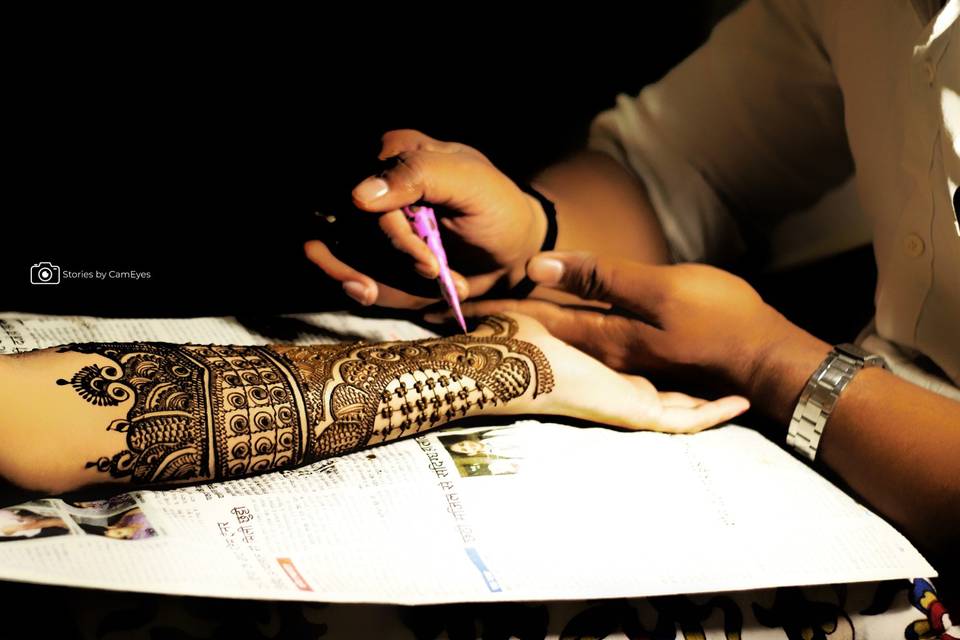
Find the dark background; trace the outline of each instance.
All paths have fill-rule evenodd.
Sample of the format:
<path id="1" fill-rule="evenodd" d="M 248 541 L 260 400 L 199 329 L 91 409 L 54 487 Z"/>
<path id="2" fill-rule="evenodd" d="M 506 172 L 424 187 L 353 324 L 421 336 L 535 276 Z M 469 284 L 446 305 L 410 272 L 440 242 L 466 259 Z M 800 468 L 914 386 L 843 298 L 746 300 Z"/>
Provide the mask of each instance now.
<path id="1" fill-rule="evenodd" d="M 303 241 L 321 235 L 313 212 L 356 215 L 369 223 L 371 237 L 381 238 L 373 217 L 354 212 L 349 195 L 356 183 L 381 168 L 376 158 L 382 133 L 393 128 L 417 128 L 436 138 L 464 142 L 481 150 L 507 174 L 520 179 L 583 145 L 590 120 L 623 92 L 632 94 L 661 76 L 705 40 L 715 22 L 738 3 L 734 0 L 694 0 L 683 3 L 649 3 L 615 10 L 599 6 L 528 15 L 460 8 L 442 24 L 420 21 L 403 7 L 388 15 L 380 8 L 362 7 L 333 21 L 312 15 L 150 16 L 62 16 L 10 23 L 17 37 L 8 42 L 4 81 L 3 147 L 5 160 L 0 261 L 0 311 L 127 316 L 262 315 L 353 307 L 353 303 L 302 255 Z M 874 267 L 869 248 L 777 275 L 746 272 L 764 296 L 790 318 L 834 343 L 850 339 L 871 316 Z M 45 260 L 70 270 L 148 270 L 149 280 L 65 280 L 55 287 L 30 285 L 30 266 Z M 792 294 L 813 282 L 831 314 L 813 314 Z M 407 263 L 389 248 L 370 251 L 392 269 Z"/>
<path id="2" fill-rule="evenodd" d="M 480 149 L 508 174 L 520 178 L 581 145 L 591 117 L 612 104 L 618 91 L 634 92 L 656 79 L 704 40 L 712 23 L 729 2 L 644 3 L 641 15 L 549 16 L 518 23 L 513 15 L 458 17 L 455 25 L 404 27 L 371 9 L 340 26 L 310 18 L 294 33 L 264 24 L 242 28 L 222 23 L 111 27 L 75 29 L 68 21 L 35 30 L 10 57 L 6 77 L 4 237 L 0 271 L 0 310 L 103 315 L 186 315 L 293 312 L 343 307 L 347 299 L 302 257 L 302 241 L 316 235 L 314 211 L 349 212 L 349 192 L 358 181 L 376 170 L 380 135 L 391 128 L 418 128 L 435 137 L 464 142 Z M 132 270 L 152 272 L 149 281 L 62 280 L 59 286 L 31 286 L 29 268 L 42 260 L 73 270 Z"/>

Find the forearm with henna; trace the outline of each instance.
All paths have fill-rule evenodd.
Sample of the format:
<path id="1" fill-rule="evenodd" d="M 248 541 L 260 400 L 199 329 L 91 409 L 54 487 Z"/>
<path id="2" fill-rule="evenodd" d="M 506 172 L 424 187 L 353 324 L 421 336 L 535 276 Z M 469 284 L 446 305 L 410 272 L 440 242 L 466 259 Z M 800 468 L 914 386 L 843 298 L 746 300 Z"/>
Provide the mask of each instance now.
<path id="1" fill-rule="evenodd" d="M 98 343 L 66 345 L 56 352 L 94 357 L 69 376 L 49 377 L 48 385 L 65 387 L 106 419 L 95 439 L 103 450 L 99 455 L 69 462 L 76 466 L 48 479 L 6 471 L 13 482 L 40 490 L 68 490 L 100 480 L 156 484 L 227 479 L 299 465 L 422 432 L 455 419 L 482 413 L 495 413 L 553 390 L 552 368 L 541 350 L 531 343 L 515 338 L 518 323 L 507 315 L 488 319 L 486 335 L 457 336 L 408 342 L 372 344 L 361 343 L 309 346 L 210 346 L 157 343 Z M 78 428 L 91 418 L 78 419 Z M 52 468 L 65 468 L 59 461 Z"/>

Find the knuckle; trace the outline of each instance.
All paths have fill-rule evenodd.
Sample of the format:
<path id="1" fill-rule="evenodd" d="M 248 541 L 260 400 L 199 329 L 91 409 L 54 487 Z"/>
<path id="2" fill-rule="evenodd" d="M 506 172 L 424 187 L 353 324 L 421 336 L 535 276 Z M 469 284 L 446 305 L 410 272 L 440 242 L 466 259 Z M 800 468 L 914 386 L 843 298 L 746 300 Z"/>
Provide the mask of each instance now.
<path id="1" fill-rule="evenodd" d="M 669 340 L 650 340 L 645 345 L 647 351 L 654 361 L 661 363 L 675 361 L 675 354 Z"/>
<path id="2" fill-rule="evenodd" d="M 586 299 L 598 299 L 606 295 L 608 288 L 608 284 L 602 276 L 599 267 L 599 259 L 594 255 L 591 254 L 584 257 L 579 268 L 575 273 L 575 286 L 578 292 Z"/>
<path id="3" fill-rule="evenodd" d="M 450 151 L 459 153 L 467 157 L 480 162 L 484 165 L 493 166 L 487 156 L 477 149 L 471 146 L 462 143 L 450 142 Z"/>
<path id="4" fill-rule="evenodd" d="M 414 129 L 394 129 L 384 133 L 381 138 L 381 142 L 385 144 L 399 142 L 414 139 L 424 134 Z"/>
<path id="5" fill-rule="evenodd" d="M 620 352 L 615 351 L 611 352 L 608 352 L 604 354 L 603 362 L 611 369 L 618 371 L 623 371 L 626 365 L 626 360 Z"/>
<path id="6" fill-rule="evenodd" d="M 597 350 L 601 353 L 601 359 L 609 368 L 619 371 L 626 371 L 630 366 L 632 358 L 632 353 L 630 347 L 621 341 L 611 340 L 604 336 L 600 336 Z"/>
<path id="7" fill-rule="evenodd" d="M 631 356 L 630 351 L 621 345 L 609 345 L 604 349 L 602 361 L 610 368 L 616 371 L 622 372 L 626 371 L 630 368 Z"/>
<path id="8" fill-rule="evenodd" d="M 399 164 L 391 173 L 396 177 L 399 187 L 410 190 L 416 190 L 420 187 L 426 186 L 428 173 L 425 161 L 422 154 L 417 151 L 404 151 L 398 155 Z"/>

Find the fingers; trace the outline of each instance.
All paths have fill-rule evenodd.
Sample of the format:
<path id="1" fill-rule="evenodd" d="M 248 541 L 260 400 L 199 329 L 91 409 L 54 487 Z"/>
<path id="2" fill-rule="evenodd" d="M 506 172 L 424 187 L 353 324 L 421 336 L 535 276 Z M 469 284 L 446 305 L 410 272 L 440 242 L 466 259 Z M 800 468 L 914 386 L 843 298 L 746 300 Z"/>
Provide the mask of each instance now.
<path id="1" fill-rule="evenodd" d="M 698 398 L 696 398 L 683 393 L 675 392 L 657 392 L 663 406 L 682 408 L 695 408 L 702 405 L 708 401 Z"/>
<path id="2" fill-rule="evenodd" d="M 324 243 L 318 240 L 311 240 L 304 245 L 305 255 L 316 264 L 330 277 L 341 282 L 345 293 L 359 303 L 366 306 L 371 304 L 392 308 L 419 309 L 437 302 L 438 298 L 427 298 L 411 295 L 377 281 L 351 267 L 335 257 Z M 465 298 L 468 294 L 468 286 L 462 275 L 453 272 L 454 282 L 460 296 Z"/>
<path id="3" fill-rule="evenodd" d="M 456 209 L 498 178 L 497 170 L 486 161 L 481 161 L 477 154 L 451 152 L 447 150 L 437 150 L 432 147 L 400 152 L 396 155 L 397 161 L 395 165 L 378 176 L 371 176 L 359 184 L 352 192 L 354 203 L 360 209 L 373 212 L 382 212 L 400 208 L 421 200 L 425 200 L 435 204 L 446 205 Z"/>
<path id="4" fill-rule="evenodd" d="M 378 295 L 372 304 L 388 308 L 405 309 L 420 309 L 438 303 L 438 298 L 426 298 L 409 294 L 400 290 L 378 282 Z"/>
<path id="5" fill-rule="evenodd" d="M 466 317 L 485 316 L 506 311 L 520 313 L 535 318 L 555 337 L 592 356 L 610 368 L 619 371 L 634 371 L 649 366 L 662 366 L 660 358 L 654 355 L 651 348 L 660 339 L 659 330 L 642 322 L 621 316 L 583 309 L 575 309 L 540 300 L 486 300 L 466 303 L 460 306 Z M 443 322 L 450 318 L 449 312 L 428 314 L 423 318 L 428 322 Z"/>
<path id="6" fill-rule="evenodd" d="M 517 322 L 518 330 L 516 336 L 521 339 L 528 340 L 534 339 L 546 333 L 546 329 L 538 322 L 534 319 L 526 315 L 507 311 L 496 314 L 496 316 L 509 316 Z M 478 336 L 491 336 L 502 335 L 503 325 L 494 317 L 488 316 L 480 320 L 477 324 L 469 333 Z"/>
<path id="7" fill-rule="evenodd" d="M 414 269 L 422 276 L 432 280 L 439 276 L 439 261 L 423 240 L 415 233 L 403 212 L 398 209 L 379 216 L 378 221 L 380 228 L 391 241 L 394 248 L 410 256 L 413 260 Z M 369 304 L 366 299 L 377 299 L 377 293 L 374 289 L 370 294 L 366 290 L 375 284 L 372 279 L 339 260 L 331 253 L 326 245 L 318 240 L 305 244 L 306 256 L 332 277 L 344 283 L 345 290 L 361 304 Z M 463 275 L 450 271 L 461 300 L 469 295 L 469 287 Z M 348 285 L 346 281 L 353 281 L 357 283 Z"/>
<path id="8" fill-rule="evenodd" d="M 729 396 L 712 401 L 708 401 L 673 392 L 659 393 L 662 405 L 662 411 L 656 418 L 650 428 L 675 433 L 694 433 L 728 421 L 743 413 L 749 408 L 750 404 L 746 398 L 739 396 Z"/>
<path id="9" fill-rule="evenodd" d="M 544 252 L 531 259 L 527 266 L 527 275 L 539 284 L 566 291 L 588 300 L 602 300 L 639 313 L 655 316 L 660 303 L 667 297 L 670 280 L 669 267 L 650 265 L 631 261 L 608 259 L 584 252 Z"/>
<path id="10" fill-rule="evenodd" d="M 379 293 L 379 286 L 373 279 L 344 263 L 334 256 L 324 242 L 317 240 L 305 242 L 304 249 L 307 258 L 318 266 L 330 277 L 340 282 L 348 295 L 361 304 L 368 305 L 375 303 Z"/>
<path id="11" fill-rule="evenodd" d="M 440 141 L 413 129 L 388 131 L 382 138 L 382 148 L 378 157 L 381 161 L 396 158 L 397 164 L 380 175 L 368 177 L 353 190 L 354 203 L 362 210 L 380 212 L 408 205 L 422 199 L 438 204 L 455 206 L 457 201 L 464 198 L 464 194 L 477 188 L 477 181 L 484 176 L 472 172 L 491 174 L 496 171 L 484 155 L 471 147 L 459 143 Z"/>
<path id="12" fill-rule="evenodd" d="M 381 160 L 386 160 L 405 152 L 420 150 L 448 153 L 452 153 L 462 149 L 464 145 L 437 140 L 419 131 L 411 129 L 401 129 L 387 132 L 383 135 L 381 153 L 377 156 Z"/>
<path id="13" fill-rule="evenodd" d="M 748 409 L 750 405 L 748 399 L 738 396 L 729 396 L 712 401 L 705 400 L 676 392 L 658 392 L 652 383 L 644 377 L 632 375 L 621 375 L 635 387 L 636 392 L 628 403 L 621 408 L 620 412 L 623 416 L 624 424 L 627 428 L 642 430 L 651 430 L 669 433 L 695 433 L 730 420 Z"/>
<path id="14" fill-rule="evenodd" d="M 439 273 L 439 264 L 437 259 L 422 239 L 412 229 L 409 221 L 401 210 L 394 210 L 379 217 L 379 226 L 390 239 L 394 247 L 414 258 L 414 267 L 420 275 L 429 278 L 436 278 Z"/>
<path id="15" fill-rule="evenodd" d="M 595 345 L 586 345 L 586 339 L 589 329 L 578 316 L 578 311 L 570 310 L 550 302 L 535 300 L 487 300 L 465 303 L 460 306 L 464 316 L 470 318 L 483 317 L 506 312 L 523 314 L 537 320 L 554 336 L 602 360 L 602 354 L 596 352 L 601 350 Z M 442 323 L 452 319 L 452 313 L 447 311 L 426 314 L 423 320 L 433 323 Z"/>
<path id="16" fill-rule="evenodd" d="M 465 317 L 482 317 L 505 312 L 521 313 L 539 320 L 549 331 L 552 325 L 559 333 L 564 333 L 567 325 L 571 324 L 571 320 L 567 317 L 568 313 L 564 308 L 549 302 L 536 300 L 517 300 L 505 299 L 503 300 L 485 300 L 465 303 L 461 305 L 461 311 Z M 450 311 L 428 313 L 423 318 L 428 322 L 439 323 L 447 320 L 453 316 Z"/>

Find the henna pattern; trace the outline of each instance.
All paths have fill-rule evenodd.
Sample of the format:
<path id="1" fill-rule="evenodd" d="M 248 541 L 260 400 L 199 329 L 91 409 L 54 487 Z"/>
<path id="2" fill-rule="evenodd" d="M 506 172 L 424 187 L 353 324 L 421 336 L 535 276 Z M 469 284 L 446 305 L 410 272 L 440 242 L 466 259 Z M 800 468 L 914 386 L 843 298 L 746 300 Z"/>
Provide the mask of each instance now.
<path id="1" fill-rule="evenodd" d="M 303 405 L 295 379 L 268 348 L 179 345 L 160 343 L 71 344 L 58 350 L 99 354 L 115 363 L 108 366 L 88 365 L 68 380 L 58 380 L 56 384 L 72 386 L 82 398 L 98 406 L 117 405 L 130 398 L 134 400 L 125 418 L 113 421 L 106 429 L 126 433 L 127 448 L 112 456 L 86 464 L 115 477 L 131 476 L 134 482 L 160 482 L 233 476 L 283 466 L 302 458 L 303 419 L 297 415 Z"/>
<path id="2" fill-rule="evenodd" d="M 112 456 L 88 462 L 86 466 L 140 483 L 229 478 L 296 465 L 419 432 L 490 406 L 500 405 L 522 396 L 532 387 L 532 398 L 553 390 L 552 370 L 542 351 L 532 344 L 514 338 L 518 323 L 508 316 L 495 316 L 484 320 L 490 334 L 369 345 L 362 343 L 310 346 L 273 345 L 262 347 L 179 345 L 163 343 L 99 343 L 67 345 L 58 350 L 101 355 L 113 364 L 84 366 L 70 380 L 58 379 L 57 384 L 71 386 L 80 397 L 96 406 L 117 406 L 133 399 L 125 418 L 113 421 L 106 429 L 126 434 L 126 448 Z"/>

